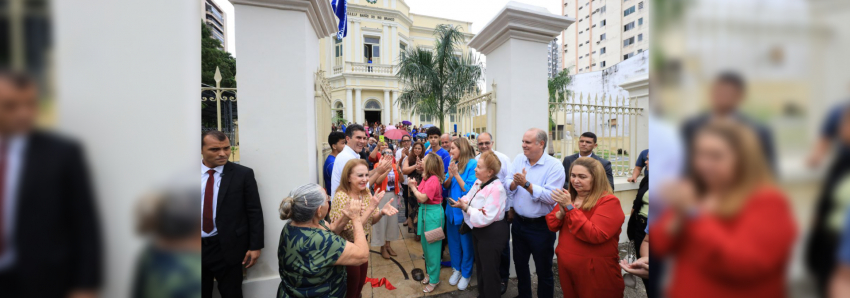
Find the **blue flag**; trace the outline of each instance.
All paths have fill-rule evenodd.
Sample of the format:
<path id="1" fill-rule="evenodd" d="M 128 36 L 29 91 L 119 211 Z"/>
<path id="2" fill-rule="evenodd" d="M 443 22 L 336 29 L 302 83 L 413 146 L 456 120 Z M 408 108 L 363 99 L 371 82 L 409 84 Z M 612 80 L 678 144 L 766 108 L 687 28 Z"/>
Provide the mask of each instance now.
<path id="1" fill-rule="evenodd" d="M 347 0 L 332 0 L 332 6 L 335 14 L 338 18 L 339 22 L 338 27 L 337 39 L 340 40 L 347 36 Z"/>

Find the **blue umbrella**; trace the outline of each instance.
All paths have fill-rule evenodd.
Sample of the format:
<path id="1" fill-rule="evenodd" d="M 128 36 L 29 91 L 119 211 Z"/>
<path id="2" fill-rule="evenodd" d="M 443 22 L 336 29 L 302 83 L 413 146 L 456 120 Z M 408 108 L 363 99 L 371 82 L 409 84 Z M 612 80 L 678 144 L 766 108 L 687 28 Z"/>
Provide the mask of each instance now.
<path id="1" fill-rule="evenodd" d="M 418 132 L 417 137 L 424 138 L 428 137 L 427 136 L 427 134 L 425 133 L 419 133 Z"/>
<path id="2" fill-rule="evenodd" d="M 430 124 L 426 124 L 421 127 L 425 128 L 429 128 L 434 126 L 436 125 Z"/>

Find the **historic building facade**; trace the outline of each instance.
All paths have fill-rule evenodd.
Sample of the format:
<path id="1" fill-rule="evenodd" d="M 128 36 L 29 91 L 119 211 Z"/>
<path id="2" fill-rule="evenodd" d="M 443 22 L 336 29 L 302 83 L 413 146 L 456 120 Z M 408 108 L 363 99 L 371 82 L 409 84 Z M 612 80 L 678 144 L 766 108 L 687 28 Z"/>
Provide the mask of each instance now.
<path id="1" fill-rule="evenodd" d="M 403 0 L 350 0 L 348 4 L 348 35 L 342 40 L 337 40 L 335 36 L 321 39 L 320 62 L 332 89 L 332 106 L 335 117 L 343 118 L 348 122 L 362 123 L 367 122 L 396 123 L 407 119 L 415 124 L 438 124 L 439 120 L 421 115 L 411 115 L 408 111 L 400 110 L 396 101 L 404 88 L 395 75 L 399 59 L 406 50 L 416 47 L 433 48 L 435 39 L 433 35 L 434 29 L 441 24 L 458 25 L 465 34 L 466 38 L 458 55 L 466 54 L 468 50 L 467 43 L 474 35 L 470 33 L 471 22 L 414 14 Z M 447 124 L 454 122 L 448 115 L 445 120 Z"/>

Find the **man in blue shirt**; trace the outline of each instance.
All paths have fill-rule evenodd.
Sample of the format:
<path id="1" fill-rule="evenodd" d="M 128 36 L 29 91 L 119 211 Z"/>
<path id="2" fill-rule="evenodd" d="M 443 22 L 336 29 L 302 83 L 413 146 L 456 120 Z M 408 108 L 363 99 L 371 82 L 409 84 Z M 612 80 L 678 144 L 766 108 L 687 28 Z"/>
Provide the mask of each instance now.
<path id="1" fill-rule="evenodd" d="M 334 164 L 336 157 L 342 150 L 346 144 L 345 138 L 345 134 L 337 131 L 338 132 L 331 132 L 328 137 L 328 143 L 331 147 L 332 151 L 326 159 L 323 165 L 323 170 L 324 186 L 327 194 L 331 197 L 331 183 L 332 175 Z"/>
<path id="2" fill-rule="evenodd" d="M 522 144 L 523 154 L 517 155 L 509 171 L 507 182 L 510 186 L 508 191 L 513 199 L 513 207 L 511 211 L 515 214 L 511 229 L 515 268 L 518 280 L 518 297 L 532 297 L 531 288 L 531 273 L 529 267 L 529 259 L 533 257 L 538 277 L 539 285 L 536 297 L 553 297 L 554 287 L 554 281 L 552 268 L 553 262 L 556 233 L 549 230 L 545 217 L 554 208 L 555 202 L 551 196 L 553 190 L 563 188 L 566 177 L 563 165 L 559 160 L 544 153 L 547 143 L 547 132 L 533 127 L 522 136 Z"/>
<path id="3" fill-rule="evenodd" d="M 435 145 L 440 143 L 440 147 L 435 146 L 431 146 L 425 153 L 425 155 L 429 154 L 434 148 L 439 148 L 435 153 L 440 156 L 443 161 L 444 167 L 444 173 L 448 173 L 448 169 L 451 158 L 446 147 L 450 145 L 450 139 L 448 135 L 442 136 L 441 130 L 435 126 L 428 128 L 427 133 L 427 138 L 429 143 Z"/>

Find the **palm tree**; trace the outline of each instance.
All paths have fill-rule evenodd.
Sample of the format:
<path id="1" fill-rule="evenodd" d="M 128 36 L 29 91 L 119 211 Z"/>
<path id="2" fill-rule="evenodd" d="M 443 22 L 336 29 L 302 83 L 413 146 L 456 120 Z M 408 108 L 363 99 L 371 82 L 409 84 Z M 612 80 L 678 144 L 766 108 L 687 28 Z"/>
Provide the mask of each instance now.
<path id="1" fill-rule="evenodd" d="M 549 107 L 548 111 L 550 130 L 550 140 L 554 140 L 556 132 L 557 126 L 552 116 L 554 110 L 556 105 L 555 103 L 561 103 L 565 101 L 567 97 L 571 95 L 572 92 L 565 88 L 571 84 L 572 76 L 569 75 L 569 69 L 564 69 L 553 77 L 548 79 L 549 103 Z M 553 142 L 548 142 L 548 151 L 550 154 L 554 152 L 554 147 Z"/>
<path id="2" fill-rule="evenodd" d="M 436 42 L 433 50 L 419 47 L 409 49 L 399 60 L 397 76 L 404 86 L 403 92 L 396 101 L 402 109 L 409 110 L 413 113 L 437 117 L 441 121 L 439 126 L 443 131 L 445 115 L 456 111 L 456 105 L 465 95 L 475 92 L 477 83 L 482 79 L 484 70 L 477 57 L 471 53 L 456 55 L 464 41 L 464 35 L 457 26 L 444 24 L 438 26 L 434 32 Z"/>
<path id="3" fill-rule="evenodd" d="M 552 114 L 554 106 L 553 102 L 557 103 L 561 103 L 573 93 L 569 90 L 565 88 L 571 84 L 572 77 L 569 73 L 569 69 L 564 69 L 554 77 L 548 79 L 549 103 L 549 119 L 550 127 L 553 131 L 556 125 L 552 117 Z"/>

